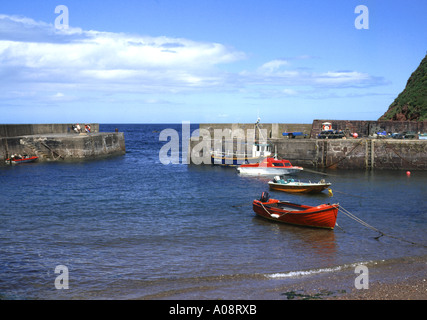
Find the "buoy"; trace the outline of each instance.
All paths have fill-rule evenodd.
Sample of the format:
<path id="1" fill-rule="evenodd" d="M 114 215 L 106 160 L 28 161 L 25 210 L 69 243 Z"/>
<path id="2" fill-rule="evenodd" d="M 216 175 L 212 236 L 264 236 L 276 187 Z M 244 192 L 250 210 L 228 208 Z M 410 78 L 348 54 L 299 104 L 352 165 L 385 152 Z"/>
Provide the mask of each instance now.
<path id="1" fill-rule="evenodd" d="M 332 189 L 328 188 L 328 192 L 329 196 L 333 196 L 333 194 Z"/>
<path id="2" fill-rule="evenodd" d="M 410 176 L 411 174 L 410 170 L 409 172 L 408 170 L 406 173 L 407 176 Z"/>

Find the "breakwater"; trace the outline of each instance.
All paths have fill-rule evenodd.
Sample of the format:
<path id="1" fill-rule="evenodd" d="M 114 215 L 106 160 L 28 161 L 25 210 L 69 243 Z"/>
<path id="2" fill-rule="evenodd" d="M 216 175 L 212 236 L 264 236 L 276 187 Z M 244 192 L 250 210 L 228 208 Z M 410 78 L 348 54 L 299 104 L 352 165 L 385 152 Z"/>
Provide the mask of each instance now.
<path id="1" fill-rule="evenodd" d="M 73 133 L 73 126 L 78 124 L 0 124 L 0 138 L 9 137 L 13 137 L 33 135 L 39 135 L 60 134 Z M 80 128 L 82 129 L 82 132 L 85 132 L 85 125 L 89 125 L 91 133 L 95 133 L 99 132 L 99 124 L 95 123 L 89 123 L 87 124 L 80 124 Z"/>
<path id="2" fill-rule="evenodd" d="M 361 139 L 342 139 L 330 140 L 316 139 L 294 140 L 277 140 L 272 142 L 277 148 L 278 156 L 288 159 L 295 165 L 299 165 L 304 167 L 325 168 L 348 169 L 390 169 L 413 170 L 427 170 L 427 141 L 415 140 L 373 139 L 363 138 Z"/>
<path id="3" fill-rule="evenodd" d="M 40 161 L 55 161 L 79 159 L 88 159 L 116 155 L 120 155 L 126 152 L 124 135 L 123 132 L 99 132 L 99 124 L 88 124 L 90 127 L 90 132 L 85 131 L 85 124 L 80 124 L 81 131 L 77 132 L 73 130 L 73 124 L 24 124 L 12 125 L 0 125 L 0 159 L 2 163 L 9 157 L 14 154 L 24 155 L 25 154 L 38 156 Z"/>
<path id="4" fill-rule="evenodd" d="M 365 131 L 360 132 L 359 138 L 333 139 L 318 139 L 313 137 L 301 139 L 289 139 L 281 134 L 286 125 L 263 124 L 268 142 L 273 146 L 272 150 L 276 152 L 278 156 L 289 160 L 295 165 L 314 168 L 359 169 L 388 169 L 411 170 L 427 170 L 427 140 L 409 139 L 378 139 L 371 136 L 367 136 Z M 232 146 L 232 152 L 237 152 L 239 144 L 247 140 L 254 133 L 254 125 L 247 124 L 230 126 L 226 124 L 200 124 L 200 137 L 190 139 L 187 163 L 208 164 L 206 154 L 200 147 L 201 142 L 208 150 L 213 151 L 220 141 L 223 151 L 226 146 Z M 305 125 L 292 125 L 292 131 L 312 132 L 317 130 L 322 121 L 315 121 L 310 129 Z M 366 127 L 372 131 L 374 127 L 384 129 L 384 124 L 377 125 L 372 122 L 365 122 Z M 357 123 L 360 131 L 362 123 Z M 411 124 L 420 128 L 420 124 Z M 203 162 L 199 157 L 204 157 Z M 410 126 L 406 125 L 405 130 Z"/>

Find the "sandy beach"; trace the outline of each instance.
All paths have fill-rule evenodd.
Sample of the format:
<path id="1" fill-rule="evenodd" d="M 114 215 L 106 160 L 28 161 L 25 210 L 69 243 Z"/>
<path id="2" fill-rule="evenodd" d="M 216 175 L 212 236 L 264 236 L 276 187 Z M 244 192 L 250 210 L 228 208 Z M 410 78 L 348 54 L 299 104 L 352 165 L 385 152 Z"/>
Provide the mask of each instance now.
<path id="1" fill-rule="evenodd" d="M 333 298 L 335 299 L 356 300 L 427 300 L 427 262 L 426 257 L 417 257 L 411 258 L 401 259 L 378 265 L 376 268 L 370 268 L 370 281 L 368 289 L 357 289 L 355 288 L 350 292 Z"/>
<path id="2" fill-rule="evenodd" d="M 276 291 L 282 291 L 281 295 L 288 299 L 297 300 L 310 300 L 314 299 L 331 300 L 427 300 L 427 257 L 410 257 L 378 262 L 373 266 L 369 265 L 369 280 L 367 289 L 357 289 L 354 284 L 355 280 L 358 275 L 352 272 L 344 271 L 331 274 L 322 275 L 311 280 L 305 281 L 289 287 L 276 288 Z"/>
<path id="3" fill-rule="evenodd" d="M 351 266 L 338 271 L 292 277 L 266 279 L 262 277 L 251 279 L 245 278 L 241 279 L 225 278 L 221 281 L 215 280 L 207 281 L 201 281 L 195 285 L 190 285 L 187 289 L 169 290 L 158 294 L 136 297 L 136 299 L 149 300 L 180 300 L 184 301 L 193 300 L 225 300 L 230 301 L 234 300 L 257 301 L 263 303 L 276 303 L 282 300 L 413 300 L 427 300 L 427 256 L 421 257 L 412 257 L 372 262 L 368 263 L 368 289 L 355 289 L 355 279 L 359 276 L 355 272 L 355 267 Z"/>

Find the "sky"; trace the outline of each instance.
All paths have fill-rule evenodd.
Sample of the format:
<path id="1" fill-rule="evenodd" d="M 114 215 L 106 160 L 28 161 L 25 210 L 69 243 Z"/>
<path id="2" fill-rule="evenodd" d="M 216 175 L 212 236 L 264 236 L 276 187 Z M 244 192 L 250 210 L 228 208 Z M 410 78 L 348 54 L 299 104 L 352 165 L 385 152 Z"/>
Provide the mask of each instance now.
<path id="1" fill-rule="evenodd" d="M 377 120 L 404 88 L 409 77 L 427 53 L 427 0 L 202 0 L 124 0 L 120 1 L 34 0 L 13 0 L 0 2 L 0 123 L 180 123 L 185 120 L 194 123 L 254 123 L 259 116 L 263 123 L 312 123 L 313 119 L 342 120 Z"/>

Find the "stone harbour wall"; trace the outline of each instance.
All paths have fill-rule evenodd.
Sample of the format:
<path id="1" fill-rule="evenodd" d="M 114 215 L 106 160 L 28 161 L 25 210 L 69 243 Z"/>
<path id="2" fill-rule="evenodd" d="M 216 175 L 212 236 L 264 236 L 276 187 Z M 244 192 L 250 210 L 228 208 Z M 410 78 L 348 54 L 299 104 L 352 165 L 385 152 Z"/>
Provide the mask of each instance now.
<path id="1" fill-rule="evenodd" d="M 215 137 L 216 130 L 221 133 L 228 134 L 228 133 L 238 137 L 242 132 L 244 137 L 247 137 L 248 130 L 256 130 L 255 124 L 251 123 L 205 123 L 198 125 L 201 130 L 203 129 L 208 131 L 212 139 Z M 260 123 L 260 128 L 264 130 L 267 136 L 263 138 L 273 139 L 277 139 L 283 137 L 283 132 L 302 132 L 305 134 L 309 135 L 311 131 L 312 124 L 297 124 L 275 123 Z M 257 136 L 258 138 L 258 132 L 256 132 Z"/>
<path id="2" fill-rule="evenodd" d="M 372 136 L 378 131 L 397 132 L 427 132 L 427 121 L 416 122 L 412 121 L 370 121 L 348 120 L 314 120 L 312 124 L 301 124 L 261 123 L 260 127 L 266 130 L 268 142 L 273 145 L 273 152 L 276 151 L 278 156 L 289 160 L 295 165 L 317 168 L 358 169 L 390 169 L 413 170 L 427 170 L 427 140 L 409 139 L 377 139 Z M 191 139 L 187 156 L 187 163 L 201 163 L 208 164 L 210 157 L 203 156 L 203 150 L 199 142 L 204 141 L 209 151 L 218 149 L 218 143 L 222 144 L 224 150 L 231 145 L 234 153 L 237 149 L 237 144 L 250 141 L 248 130 L 252 130 L 252 136 L 255 124 L 200 124 L 200 129 L 205 129 L 210 134 Z M 316 139 L 317 135 L 320 131 L 324 122 L 332 123 L 332 129 L 358 133 L 358 139 L 350 137 L 346 139 Z M 290 139 L 282 135 L 283 132 L 297 132 L 307 133 L 307 138 L 299 139 Z M 224 133 L 223 137 L 215 137 L 215 130 Z"/>
<path id="3" fill-rule="evenodd" d="M 14 154 L 37 156 L 39 157 L 38 161 L 56 161 L 80 159 L 93 159 L 115 155 L 122 155 L 126 153 L 125 140 L 123 132 L 115 132 L 109 133 L 105 132 L 99 133 L 99 125 L 95 124 L 91 124 L 91 133 L 79 133 L 69 132 L 68 125 L 33 125 L 20 125 L 13 127 L 15 125 L 0 125 L 0 129 L 4 135 L 10 135 L 17 134 L 17 136 L 0 137 L 0 160 L 2 164 L 9 157 Z M 39 132 L 36 134 L 22 135 L 29 132 Z M 50 127 L 55 132 L 48 132 Z M 84 131 L 84 126 L 80 125 Z"/>
<path id="4" fill-rule="evenodd" d="M 277 145 L 278 155 L 289 160 L 296 165 L 319 168 L 354 169 L 390 169 L 413 170 L 427 170 L 427 141 L 423 140 L 369 139 L 335 139 L 331 140 L 317 139 L 298 140 L 293 140 L 273 142 Z"/>
<path id="5" fill-rule="evenodd" d="M 78 124 L 77 123 L 73 124 L 0 124 L 0 138 L 5 137 L 12 137 L 34 135 L 41 135 L 57 133 L 58 134 L 72 133 L 72 126 Z M 84 132 L 85 124 L 90 125 L 92 134 L 99 132 L 99 123 L 80 123 L 81 131 Z"/>
<path id="6" fill-rule="evenodd" d="M 332 123 L 332 129 L 358 133 L 359 137 L 366 137 L 374 135 L 379 131 L 384 131 L 392 133 L 412 132 L 419 133 L 427 132 L 427 121 L 379 121 L 357 120 L 313 120 L 310 137 L 315 139 L 322 129 L 322 123 L 327 122 Z"/>
<path id="7" fill-rule="evenodd" d="M 326 168 L 343 169 L 388 169 L 411 170 L 427 170 L 427 140 L 366 139 L 285 139 L 270 139 L 270 142 L 279 157 L 290 160 L 293 165 L 297 165 L 309 168 L 317 168 L 322 169 Z M 189 142 L 188 163 L 194 163 L 198 164 L 203 162 L 195 158 L 202 157 L 202 152 L 192 152 L 193 148 L 200 150 L 196 146 L 204 140 L 201 136 L 198 140 L 194 138 Z M 205 140 L 204 142 L 212 149 L 216 140 Z M 236 150 L 237 140 L 233 140 L 233 149 Z M 203 164 L 208 164 L 206 160 Z"/>

